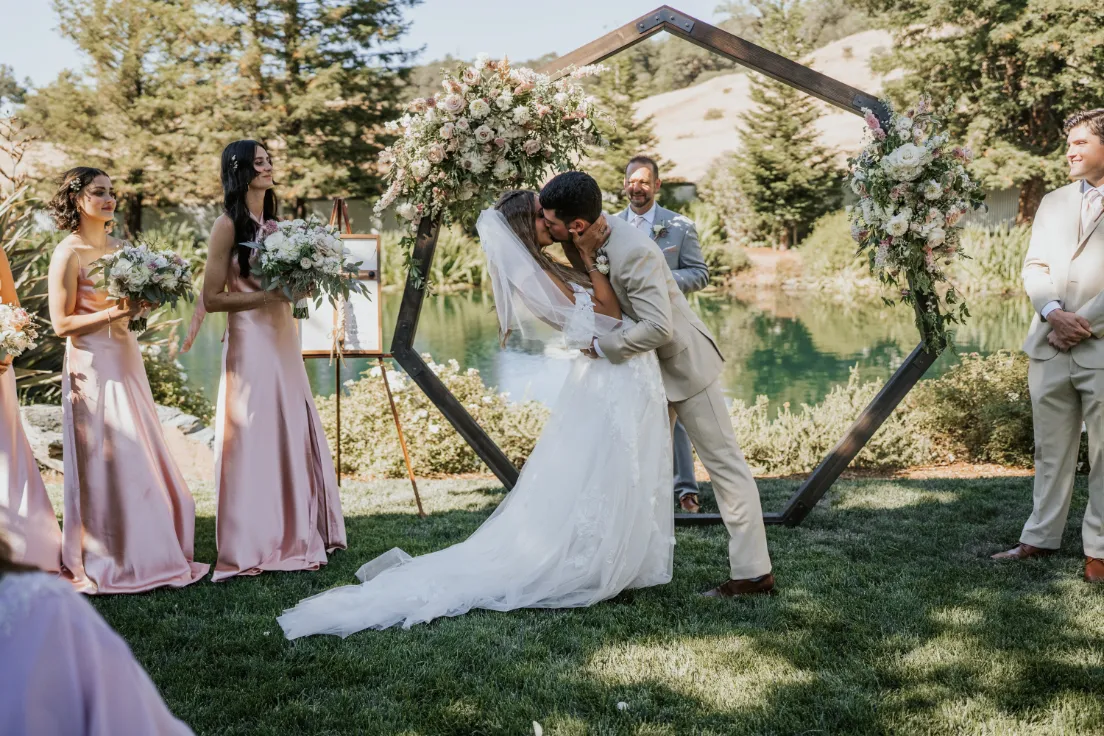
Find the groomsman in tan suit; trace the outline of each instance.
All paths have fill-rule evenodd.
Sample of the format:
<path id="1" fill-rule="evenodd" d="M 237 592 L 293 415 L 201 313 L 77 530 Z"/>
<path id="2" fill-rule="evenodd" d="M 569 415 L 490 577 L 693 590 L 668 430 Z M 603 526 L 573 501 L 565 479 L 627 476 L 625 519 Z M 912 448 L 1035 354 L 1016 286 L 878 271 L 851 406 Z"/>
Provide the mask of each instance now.
<path id="1" fill-rule="evenodd" d="M 712 481 L 718 506 L 729 533 L 730 579 L 704 595 L 722 597 L 767 593 L 774 588 L 758 489 L 736 440 L 719 381 L 724 361 L 710 332 L 689 307 L 662 255 L 647 234 L 617 217 L 602 217 L 600 188 L 594 178 L 575 170 L 555 176 L 540 192 L 543 217 L 554 240 L 565 244 L 565 252 L 572 259 L 571 243 L 593 224 L 604 220 L 610 229 L 607 241 L 596 249 L 608 256 L 609 279 L 623 311 L 634 323 L 620 330 L 595 339 L 589 356 L 621 363 L 636 354 L 655 350 L 659 361 L 673 425 L 675 417 L 681 420 Z"/>
<path id="2" fill-rule="evenodd" d="M 992 556 L 996 559 L 1020 560 L 1052 554 L 1059 548 L 1071 501 L 1082 423 L 1087 427 L 1090 466 L 1088 503 L 1082 525 L 1086 581 L 1094 583 L 1104 582 L 1104 227 L 1100 227 L 1104 181 L 1104 108 L 1077 113 L 1065 122 L 1071 183 L 1044 196 L 1035 218 L 1022 277 L 1036 313 L 1023 348 L 1030 358 L 1029 385 L 1032 402 L 1035 446 L 1035 472 L 1033 510 L 1014 549 Z"/>

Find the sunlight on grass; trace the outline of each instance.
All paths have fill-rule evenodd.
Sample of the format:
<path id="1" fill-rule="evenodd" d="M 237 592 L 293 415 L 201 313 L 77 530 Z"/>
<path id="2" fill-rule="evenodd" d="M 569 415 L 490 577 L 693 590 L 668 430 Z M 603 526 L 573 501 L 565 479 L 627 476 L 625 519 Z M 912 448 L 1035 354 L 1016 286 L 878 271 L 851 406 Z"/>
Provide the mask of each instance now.
<path id="1" fill-rule="evenodd" d="M 726 637 L 683 637 L 673 641 L 635 643 L 603 648 L 594 653 L 586 664 L 585 672 L 601 682 L 624 689 L 626 702 L 633 707 L 633 692 L 640 698 L 649 686 L 658 684 L 721 712 L 756 706 L 773 687 L 806 684 L 812 680 L 812 674 L 799 670 L 783 657 L 759 650 L 752 637 L 730 636 Z"/>

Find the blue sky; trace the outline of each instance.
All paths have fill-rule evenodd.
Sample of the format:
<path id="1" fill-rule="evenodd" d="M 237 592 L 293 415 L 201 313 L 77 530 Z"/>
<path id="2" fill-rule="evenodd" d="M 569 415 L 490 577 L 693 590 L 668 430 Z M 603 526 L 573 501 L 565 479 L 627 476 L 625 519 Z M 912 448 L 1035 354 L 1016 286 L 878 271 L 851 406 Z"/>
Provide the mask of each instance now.
<path id="1" fill-rule="evenodd" d="M 408 48 L 426 47 L 418 62 L 424 62 L 450 55 L 468 59 L 483 51 L 496 56 L 507 55 L 516 60 L 535 58 L 548 52 L 565 53 L 663 4 L 663 0 L 551 0 L 546 4 L 513 0 L 428 0 L 407 13 L 412 25 L 403 45 Z M 54 30 L 57 24 L 50 0 L 0 0 L 0 16 L 8 20 L 0 26 L 0 62 L 12 66 L 19 80 L 29 76 L 35 85 L 48 84 L 63 68 L 79 68 L 82 62 L 78 51 Z M 671 0 L 670 4 L 688 14 L 711 22 L 718 0 Z"/>

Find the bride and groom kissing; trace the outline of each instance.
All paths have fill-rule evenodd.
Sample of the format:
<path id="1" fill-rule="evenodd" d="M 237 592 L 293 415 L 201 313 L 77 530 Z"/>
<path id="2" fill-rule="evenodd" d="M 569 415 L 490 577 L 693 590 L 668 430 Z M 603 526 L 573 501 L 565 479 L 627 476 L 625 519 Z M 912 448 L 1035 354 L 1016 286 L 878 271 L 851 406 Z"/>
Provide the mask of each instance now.
<path id="1" fill-rule="evenodd" d="M 336 588 L 304 600 L 278 618 L 288 639 L 314 634 L 349 635 L 361 630 L 413 625 L 479 608 L 501 611 L 523 608 L 566 608 L 592 605 L 628 589 L 664 584 L 673 576 L 674 511 L 670 501 L 671 427 L 680 418 L 711 479 L 719 510 L 729 535 L 729 580 L 703 595 L 725 597 L 770 593 L 774 585 L 757 487 L 736 440 L 719 382 L 724 361 L 710 332 L 689 307 L 658 248 L 647 235 L 622 219 L 602 216 L 600 187 L 587 173 L 572 171 L 556 175 L 540 192 L 509 191 L 478 217 L 477 230 L 487 260 L 501 332 L 538 336 L 537 322 L 556 328 L 569 348 L 582 350 L 590 359 L 575 360 L 542 434 L 512 490 L 472 536 L 456 545 L 415 559 L 395 548 L 366 564 L 356 573 L 361 585 Z M 543 251 L 555 242 L 562 243 L 571 268 L 555 261 Z"/>

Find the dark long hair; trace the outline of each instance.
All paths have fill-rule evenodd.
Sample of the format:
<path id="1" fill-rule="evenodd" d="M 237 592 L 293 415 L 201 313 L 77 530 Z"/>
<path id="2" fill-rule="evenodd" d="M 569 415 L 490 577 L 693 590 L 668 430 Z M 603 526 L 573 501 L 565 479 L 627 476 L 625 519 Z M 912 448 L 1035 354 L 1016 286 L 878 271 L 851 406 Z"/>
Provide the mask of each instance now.
<path id="1" fill-rule="evenodd" d="M 583 273 L 570 266 L 560 264 L 547 255 L 539 245 L 536 233 L 534 207 L 538 199 L 538 194 L 530 190 L 513 190 L 503 193 L 495 205 L 495 209 L 502 213 L 509 226 L 522 242 L 529 253 L 542 269 L 553 274 L 565 282 L 573 282 L 585 288 L 592 285 L 588 274 Z"/>
<path id="2" fill-rule="evenodd" d="M 235 230 L 235 246 L 240 272 L 243 277 L 248 277 L 250 273 L 249 258 L 253 250 L 240 244 L 255 241 L 257 223 L 251 218 L 246 201 L 246 194 L 252 179 L 258 175 L 253 163 L 257 147 L 264 148 L 263 144 L 254 140 L 237 140 L 226 146 L 221 156 L 221 182 L 224 194 L 223 206 L 225 214 L 233 221 Z M 278 204 L 274 191 L 270 189 L 265 192 L 262 220 L 276 219 Z"/>

